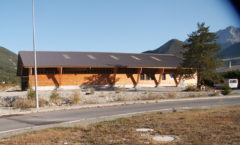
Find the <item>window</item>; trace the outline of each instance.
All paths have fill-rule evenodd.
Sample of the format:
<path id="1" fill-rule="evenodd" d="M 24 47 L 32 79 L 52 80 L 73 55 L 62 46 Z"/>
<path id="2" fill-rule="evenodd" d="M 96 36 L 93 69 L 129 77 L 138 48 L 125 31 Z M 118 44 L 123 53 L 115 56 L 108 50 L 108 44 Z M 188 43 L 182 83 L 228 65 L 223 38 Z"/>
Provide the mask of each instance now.
<path id="1" fill-rule="evenodd" d="M 173 78 L 174 78 L 174 74 L 170 74 L 170 77 Z"/>
<path id="2" fill-rule="evenodd" d="M 140 80 L 145 80 L 145 75 L 143 74 L 140 75 Z"/>
<path id="3" fill-rule="evenodd" d="M 237 80 L 229 80 L 229 83 L 237 83 Z"/>
<path id="4" fill-rule="evenodd" d="M 166 75 L 165 72 L 162 76 L 162 80 L 166 80 Z"/>
<path id="5" fill-rule="evenodd" d="M 155 80 L 155 74 L 151 74 L 151 80 Z"/>
<path id="6" fill-rule="evenodd" d="M 146 74 L 146 80 L 151 80 L 151 76 L 148 74 Z"/>
<path id="7" fill-rule="evenodd" d="M 141 74 L 140 79 L 141 80 L 154 80 L 155 79 L 155 75 L 153 74 Z"/>

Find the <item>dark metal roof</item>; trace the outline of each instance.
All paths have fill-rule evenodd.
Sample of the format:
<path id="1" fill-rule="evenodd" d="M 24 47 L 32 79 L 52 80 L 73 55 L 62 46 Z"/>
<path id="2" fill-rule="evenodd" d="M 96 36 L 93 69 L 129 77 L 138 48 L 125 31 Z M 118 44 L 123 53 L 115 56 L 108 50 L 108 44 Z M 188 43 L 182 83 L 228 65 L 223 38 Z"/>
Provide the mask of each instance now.
<path id="1" fill-rule="evenodd" d="M 37 54 L 37 66 L 40 67 L 117 67 L 115 66 L 124 67 L 179 67 L 182 61 L 181 59 L 173 55 L 169 54 L 148 54 L 126 53 L 114 53 L 92 52 L 71 52 L 65 51 L 67 52 L 61 51 L 38 51 Z M 33 67 L 34 65 L 33 51 L 20 51 L 19 54 L 19 60 L 17 61 L 22 61 L 22 66 L 25 67 Z"/>

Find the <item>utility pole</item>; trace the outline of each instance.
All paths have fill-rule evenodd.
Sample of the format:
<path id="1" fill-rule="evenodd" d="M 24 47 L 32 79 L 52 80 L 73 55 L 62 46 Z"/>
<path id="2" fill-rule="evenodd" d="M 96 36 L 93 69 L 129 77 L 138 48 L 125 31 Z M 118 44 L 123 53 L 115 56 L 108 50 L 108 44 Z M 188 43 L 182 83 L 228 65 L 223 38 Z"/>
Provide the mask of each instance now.
<path id="1" fill-rule="evenodd" d="M 39 108 L 39 104 L 38 91 L 38 86 L 37 71 L 37 64 L 36 51 L 35 36 L 35 11 L 34 13 L 35 9 L 34 10 L 35 5 L 34 0 L 32 0 L 32 20 L 33 36 L 33 44 L 34 60 L 34 72 L 35 88 L 35 92 L 36 100 L 35 98 L 36 102 L 36 106 L 37 110 Z"/>

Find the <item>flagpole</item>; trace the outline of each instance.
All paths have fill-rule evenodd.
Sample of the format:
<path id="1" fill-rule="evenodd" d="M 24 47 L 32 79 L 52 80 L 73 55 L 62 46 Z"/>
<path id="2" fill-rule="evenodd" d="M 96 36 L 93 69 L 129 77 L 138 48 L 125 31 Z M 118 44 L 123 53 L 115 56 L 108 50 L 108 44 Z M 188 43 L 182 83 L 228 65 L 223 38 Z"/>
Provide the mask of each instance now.
<path id="1" fill-rule="evenodd" d="M 38 86 L 37 71 L 37 66 L 36 51 L 35 36 L 35 8 L 34 10 L 35 5 L 34 0 L 32 0 L 32 20 L 33 36 L 33 44 L 34 60 L 34 72 L 35 88 L 35 92 L 36 100 L 35 98 L 36 102 L 35 101 L 36 105 L 37 110 L 39 107 L 39 103 L 38 90 Z"/>

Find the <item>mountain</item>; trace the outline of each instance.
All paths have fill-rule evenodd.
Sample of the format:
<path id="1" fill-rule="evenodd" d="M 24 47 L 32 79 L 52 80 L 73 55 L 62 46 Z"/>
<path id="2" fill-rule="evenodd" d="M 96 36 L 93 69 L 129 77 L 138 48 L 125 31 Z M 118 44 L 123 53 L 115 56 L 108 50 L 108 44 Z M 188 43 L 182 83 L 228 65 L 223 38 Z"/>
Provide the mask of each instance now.
<path id="1" fill-rule="evenodd" d="M 222 56 L 223 54 L 223 58 L 229 58 L 236 57 L 240 57 L 240 42 L 238 43 L 236 43 L 226 48 L 220 52 L 221 54 Z"/>
<path id="2" fill-rule="evenodd" d="M 221 47 L 222 51 L 223 50 L 227 48 L 236 43 L 239 43 L 240 41 L 240 28 L 235 27 L 231 26 L 230 26 L 225 29 L 217 31 L 216 34 L 218 36 L 218 40 L 217 38 L 216 43 L 218 43 Z"/>
<path id="3" fill-rule="evenodd" d="M 17 81 L 16 72 L 17 68 L 16 70 L 17 64 L 17 55 L 14 53 L 5 48 L 0 46 L 0 63 L 1 61 L 0 66 L 0 85 L 2 82 L 11 83 L 16 83 Z"/>
<path id="4" fill-rule="evenodd" d="M 239 46 L 240 40 L 240 28 L 230 26 L 222 30 L 217 31 L 216 34 L 218 38 L 217 37 L 216 43 L 220 45 L 221 49 L 221 52 L 220 52 L 223 56 L 224 58 L 235 57 L 240 57 L 240 44 Z M 143 52 L 144 53 L 164 53 L 162 54 L 168 53 L 173 54 L 179 57 L 182 57 L 181 52 L 182 50 L 183 52 L 183 48 L 182 46 L 187 43 L 187 41 L 183 41 L 185 42 L 175 39 L 171 39 L 171 40 L 164 44 L 158 48 L 154 50 L 151 50 Z"/>
<path id="5" fill-rule="evenodd" d="M 165 53 L 170 54 L 174 54 L 179 57 L 183 56 L 181 54 L 182 49 L 183 51 L 183 46 L 185 43 L 179 40 L 175 39 L 172 39 L 170 40 L 158 48 L 154 50 L 151 50 L 143 52 L 144 53 L 160 53 L 167 54 Z"/>

